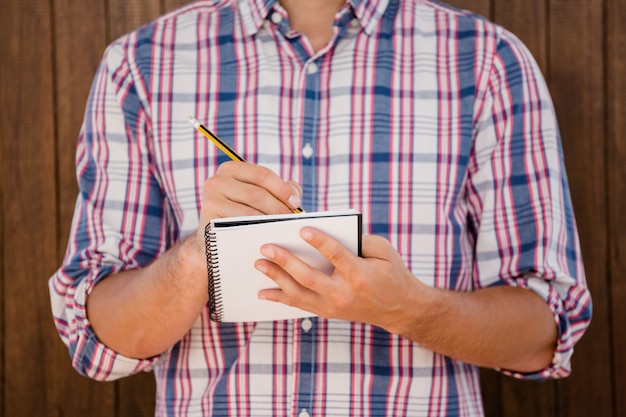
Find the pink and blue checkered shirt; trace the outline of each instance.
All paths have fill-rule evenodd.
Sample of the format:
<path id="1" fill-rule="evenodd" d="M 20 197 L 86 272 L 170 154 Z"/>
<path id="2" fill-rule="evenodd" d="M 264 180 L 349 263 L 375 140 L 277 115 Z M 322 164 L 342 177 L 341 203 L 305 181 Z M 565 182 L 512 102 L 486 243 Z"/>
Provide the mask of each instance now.
<path id="1" fill-rule="evenodd" d="M 80 191 L 67 252 L 62 268 L 49 280 L 55 323 L 78 371 L 98 380 L 109 380 L 152 369 L 157 379 L 157 416 L 482 416 L 478 368 L 429 351 L 413 342 L 370 325 L 321 319 L 219 325 L 210 321 L 206 309 L 182 341 L 156 359 L 136 360 L 118 354 L 99 342 L 86 316 L 85 301 L 96 282 L 112 273 L 148 264 L 181 238 L 197 230 L 202 184 L 226 157 L 188 126 L 187 117 L 194 114 L 251 162 L 267 166 L 286 179 L 297 179 L 303 186 L 303 206 L 307 211 L 354 208 L 363 212 L 364 232 L 388 237 L 416 277 L 431 286 L 466 291 L 497 285 L 524 286 L 537 292 L 551 308 L 559 335 L 553 365 L 535 374 L 513 376 L 535 379 L 567 376 L 574 346 L 589 324 L 591 311 L 553 107 L 539 69 L 519 40 L 500 27 L 467 13 L 427 0 L 350 0 L 336 17 L 332 42 L 315 54 L 306 40 L 290 29 L 288 15 L 276 0 L 196 1 L 116 41 L 108 48 L 93 85 L 76 154 Z"/>

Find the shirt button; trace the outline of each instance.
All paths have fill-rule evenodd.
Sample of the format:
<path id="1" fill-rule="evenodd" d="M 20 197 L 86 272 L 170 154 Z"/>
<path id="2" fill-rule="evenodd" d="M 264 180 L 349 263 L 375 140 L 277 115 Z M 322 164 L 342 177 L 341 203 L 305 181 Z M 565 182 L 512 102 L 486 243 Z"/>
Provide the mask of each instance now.
<path id="1" fill-rule="evenodd" d="M 304 318 L 301 323 L 301 327 L 304 332 L 308 332 L 312 329 L 313 325 L 312 321 L 308 318 Z"/>
<path id="2" fill-rule="evenodd" d="M 310 75 L 312 75 L 318 72 L 318 67 L 315 63 L 311 63 L 308 67 L 307 69 L 307 73 Z"/>
<path id="3" fill-rule="evenodd" d="M 310 143 L 307 143 L 302 150 L 302 154 L 304 158 L 308 159 L 311 158 L 314 153 L 314 151 Z"/>
<path id="4" fill-rule="evenodd" d="M 298 417 L 310 417 L 310 413 L 305 409 L 302 409 L 298 415 Z"/>
<path id="5" fill-rule="evenodd" d="M 271 19 L 273 23 L 277 24 L 281 23 L 283 19 L 281 15 L 278 13 L 276 12 L 271 15 Z"/>
<path id="6" fill-rule="evenodd" d="M 360 27 L 360 21 L 356 18 L 355 18 L 351 20 L 350 25 L 351 28 L 356 29 Z"/>

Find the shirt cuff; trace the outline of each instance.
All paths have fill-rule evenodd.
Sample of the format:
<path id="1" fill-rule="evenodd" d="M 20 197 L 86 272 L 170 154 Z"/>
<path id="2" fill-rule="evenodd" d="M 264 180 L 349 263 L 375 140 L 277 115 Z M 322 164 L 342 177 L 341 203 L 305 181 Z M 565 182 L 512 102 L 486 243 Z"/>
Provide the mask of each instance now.
<path id="1" fill-rule="evenodd" d="M 73 366 L 80 374 L 99 381 L 110 381 L 118 379 L 143 371 L 151 371 L 161 359 L 162 355 L 146 359 L 136 359 L 123 356 L 107 346 L 99 340 L 87 317 L 86 310 L 86 301 L 99 279 L 84 279 L 78 284 L 74 296 L 75 339 L 70 341 L 69 348 Z"/>
<path id="2" fill-rule="evenodd" d="M 549 379 L 557 379 L 566 377 L 571 374 L 571 359 L 574 349 L 574 345 L 570 328 L 570 322 L 561 297 L 555 285 L 551 282 L 538 277 L 530 277 L 517 278 L 512 285 L 532 290 L 544 299 L 553 315 L 555 324 L 557 329 L 557 342 L 551 364 L 544 368 L 535 372 L 525 373 L 502 369 L 497 369 L 500 373 L 519 379 L 541 381 Z"/>

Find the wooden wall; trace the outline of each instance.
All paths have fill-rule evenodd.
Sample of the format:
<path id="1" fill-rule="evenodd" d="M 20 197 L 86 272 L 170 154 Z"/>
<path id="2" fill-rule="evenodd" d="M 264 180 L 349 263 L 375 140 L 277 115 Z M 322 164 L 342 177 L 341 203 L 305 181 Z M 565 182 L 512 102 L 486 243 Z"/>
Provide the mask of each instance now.
<path id="1" fill-rule="evenodd" d="M 47 280 L 60 263 L 65 247 L 76 191 L 73 161 L 75 144 L 90 83 L 105 46 L 116 37 L 186 2 L 182 0 L 3 0 L 0 9 L 0 291 L 0 417 L 45 416 L 135 417 L 153 415 L 154 384 L 152 374 L 144 374 L 113 383 L 98 383 L 81 377 L 71 369 L 68 356 L 54 329 L 49 307 Z M 487 416 L 626 417 L 626 219 L 626 64 L 626 0 L 453 0 L 454 5 L 479 12 L 504 25 L 522 38 L 534 53 L 548 81 L 557 108 L 589 282 L 594 299 L 594 321 L 578 347 L 573 361 L 574 375 L 564 380 L 536 383 L 517 381 L 486 370 L 482 374 Z"/>

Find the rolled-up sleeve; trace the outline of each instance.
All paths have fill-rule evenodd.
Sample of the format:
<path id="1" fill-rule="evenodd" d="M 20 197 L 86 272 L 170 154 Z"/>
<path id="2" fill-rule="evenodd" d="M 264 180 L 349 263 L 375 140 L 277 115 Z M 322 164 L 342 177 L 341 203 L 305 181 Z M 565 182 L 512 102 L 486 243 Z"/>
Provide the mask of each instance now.
<path id="1" fill-rule="evenodd" d="M 107 50 L 93 83 L 77 148 L 77 175 L 79 191 L 66 254 L 62 266 L 49 280 L 52 312 L 59 335 L 68 348 L 75 368 L 81 374 L 99 380 L 111 380 L 152 368 L 157 358 L 142 360 L 127 358 L 115 352 L 99 341 L 90 324 L 86 312 L 86 302 L 95 285 L 110 274 L 146 265 L 166 249 L 167 243 L 165 216 L 166 206 L 162 192 L 151 168 L 147 150 L 150 131 L 148 104 L 142 98 L 140 77 L 125 57 L 128 43 L 121 40 Z"/>
<path id="2" fill-rule="evenodd" d="M 579 242 L 563 159 L 558 126 L 547 86 L 535 61 L 522 43 L 507 31 L 502 31 L 496 51 L 486 70 L 477 77 L 484 77 L 482 95 L 476 112 L 474 152 L 471 159 L 468 184 L 469 220 L 475 233 L 476 255 L 475 273 L 476 287 L 504 285 L 528 288 L 543 298 L 552 312 L 558 333 L 558 338 L 552 365 L 531 375 L 501 370 L 517 378 L 534 379 L 561 378 L 571 373 L 571 357 L 576 343 L 584 333 L 591 320 L 591 299 L 586 283 Z"/>

